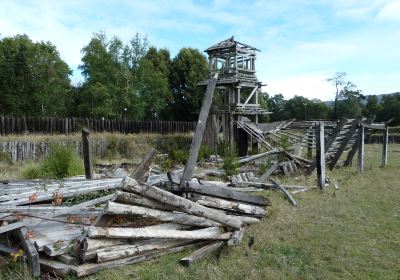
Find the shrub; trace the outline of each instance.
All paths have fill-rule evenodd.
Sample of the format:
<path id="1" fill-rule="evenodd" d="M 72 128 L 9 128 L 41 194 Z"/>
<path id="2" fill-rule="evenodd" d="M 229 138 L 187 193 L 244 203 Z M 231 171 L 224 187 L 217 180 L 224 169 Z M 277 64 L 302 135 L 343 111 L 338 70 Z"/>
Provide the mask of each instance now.
<path id="1" fill-rule="evenodd" d="M 74 149 L 70 147 L 58 145 L 53 145 L 48 156 L 38 165 L 29 166 L 22 172 L 22 176 L 29 179 L 40 178 L 57 178 L 57 179 L 76 175 L 83 174 L 84 170 L 83 164 L 82 162 L 75 153 Z"/>
<path id="2" fill-rule="evenodd" d="M 223 146 L 221 152 L 223 159 L 223 164 L 222 168 L 226 177 L 238 174 L 239 164 L 236 157 L 236 148 L 234 147 L 231 148 L 229 145 L 223 144 Z"/>
<path id="3" fill-rule="evenodd" d="M 200 147 L 199 153 L 198 156 L 198 160 L 208 159 L 210 156 L 214 154 L 213 150 L 206 144 L 202 143 Z"/>
<path id="4" fill-rule="evenodd" d="M 12 160 L 10 154 L 2 151 L 0 151 L 0 162 L 3 162 L 8 164 L 12 164 Z"/>

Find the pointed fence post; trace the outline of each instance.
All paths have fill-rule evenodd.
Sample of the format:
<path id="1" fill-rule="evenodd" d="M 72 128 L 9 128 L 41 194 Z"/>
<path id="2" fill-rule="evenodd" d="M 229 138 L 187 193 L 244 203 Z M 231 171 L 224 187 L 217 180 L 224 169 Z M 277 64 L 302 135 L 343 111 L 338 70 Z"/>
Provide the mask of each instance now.
<path id="1" fill-rule="evenodd" d="M 386 166 L 387 164 L 388 145 L 389 128 L 390 127 L 386 127 L 384 131 L 383 145 L 382 152 L 382 167 Z"/>
<path id="2" fill-rule="evenodd" d="M 324 129 L 324 122 L 319 122 L 316 126 L 316 155 L 317 171 L 318 181 L 318 185 L 322 190 L 325 186 L 325 180 L 326 176 L 325 167 L 325 150 Z"/>
<path id="3" fill-rule="evenodd" d="M 359 173 L 363 173 L 364 171 L 364 144 L 365 132 L 364 125 L 361 124 L 358 130 L 358 161 L 357 159 L 358 171 Z"/>
<path id="4" fill-rule="evenodd" d="M 83 129 L 82 130 L 82 146 L 84 162 L 85 171 L 86 179 L 93 179 L 93 175 L 92 160 L 91 147 L 89 141 L 89 130 L 85 128 Z"/>

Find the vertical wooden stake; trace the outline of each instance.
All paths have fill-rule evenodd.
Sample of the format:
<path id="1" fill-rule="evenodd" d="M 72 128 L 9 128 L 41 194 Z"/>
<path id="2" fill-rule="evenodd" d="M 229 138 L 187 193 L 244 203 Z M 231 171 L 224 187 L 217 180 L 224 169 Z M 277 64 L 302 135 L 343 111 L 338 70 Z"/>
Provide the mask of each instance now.
<path id="1" fill-rule="evenodd" d="M 85 128 L 83 129 L 82 130 L 82 142 L 83 154 L 85 170 L 86 179 L 93 179 L 93 173 L 92 162 L 92 158 L 91 147 L 89 141 L 89 130 Z"/>
<path id="2" fill-rule="evenodd" d="M 210 77 L 201 109 L 199 116 L 199 119 L 197 124 L 195 133 L 192 141 L 188 159 L 186 164 L 184 170 L 181 182 L 181 187 L 185 187 L 186 181 L 191 179 L 193 172 L 197 159 L 207 120 L 209 112 L 212 102 L 214 90 L 217 82 L 218 73 L 215 73 Z"/>
<path id="3" fill-rule="evenodd" d="M 325 186 L 325 177 L 326 179 L 325 172 L 325 150 L 324 129 L 324 124 L 323 122 L 319 122 L 316 126 L 316 153 L 317 171 L 318 181 L 318 185 L 322 190 Z"/>
<path id="4" fill-rule="evenodd" d="M 358 171 L 359 173 L 363 173 L 364 171 L 364 139 L 365 135 L 364 130 L 364 126 L 361 124 L 358 131 L 358 159 L 357 164 L 358 162 Z"/>
<path id="5" fill-rule="evenodd" d="M 382 167 L 387 165 L 387 159 L 388 147 L 388 143 L 389 129 L 387 126 L 384 131 L 383 147 L 382 152 Z"/>

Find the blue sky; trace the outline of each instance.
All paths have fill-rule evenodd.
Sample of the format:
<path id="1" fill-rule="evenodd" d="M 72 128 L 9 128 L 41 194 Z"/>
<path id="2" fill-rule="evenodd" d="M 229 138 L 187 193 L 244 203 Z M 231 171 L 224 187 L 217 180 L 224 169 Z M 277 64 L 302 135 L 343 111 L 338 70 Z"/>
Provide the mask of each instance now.
<path id="1" fill-rule="evenodd" d="M 263 89 L 271 94 L 282 93 L 288 98 L 296 94 L 324 100 L 333 100 L 334 88 L 324 80 L 338 71 L 347 72 L 349 80 L 356 84 L 366 94 L 376 94 L 400 91 L 400 0 L 333 0 L 305 1 L 291 0 L 269 1 L 248 0 L 232 1 L 221 0 L 209 1 L 198 1 L 182 0 L 178 1 L 156 0 L 139 1 L 131 0 L 105 1 L 68 1 L 0 0 L 0 36 L 6 36 L 25 33 L 35 40 L 50 41 L 56 45 L 62 57 L 74 71 L 73 81 L 77 82 L 81 78 L 77 67 L 80 63 L 82 47 L 87 44 L 94 32 L 105 31 L 109 37 L 116 35 L 126 42 L 137 32 L 146 34 L 152 46 L 168 48 L 173 56 L 183 47 L 193 47 L 202 50 L 215 43 L 234 35 L 237 40 L 254 46 L 261 50 L 256 65 L 258 79 L 269 85 Z"/>

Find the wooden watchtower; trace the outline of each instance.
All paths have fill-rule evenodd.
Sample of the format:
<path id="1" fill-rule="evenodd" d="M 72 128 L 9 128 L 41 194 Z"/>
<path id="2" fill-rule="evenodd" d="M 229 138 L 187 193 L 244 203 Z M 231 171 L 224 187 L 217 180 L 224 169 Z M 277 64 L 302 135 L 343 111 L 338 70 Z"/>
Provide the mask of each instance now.
<path id="1" fill-rule="evenodd" d="M 218 102 L 215 101 L 208 119 L 206 132 L 204 138 L 205 142 L 210 146 L 215 148 L 217 144 L 222 140 L 219 137 L 222 132 L 223 137 L 222 141 L 231 144 L 231 146 L 236 145 L 239 156 L 247 155 L 249 141 L 257 145 L 257 137 L 244 123 L 257 124 L 259 114 L 269 114 L 259 104 L 258 97 L 262 84 L 257 80 L 255 66 L 256 54 L 259 50 L 254 47 L 238 42 L 232 37 L 216 44 L 204 50 L 208 55 L 210 73 L 218 72 L 217 88 L 221 94 Z M 208 81 L 201 81 L 199 85 L 206 85 Z"/>

